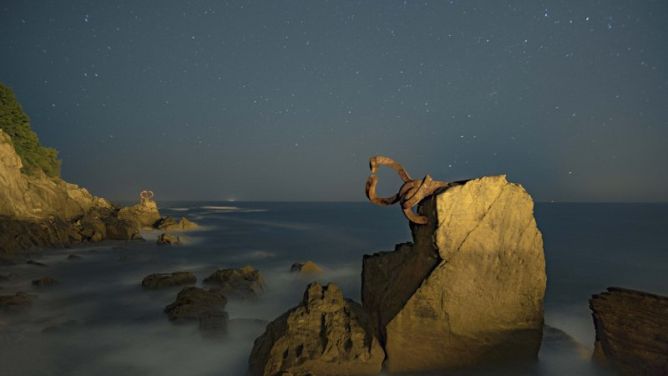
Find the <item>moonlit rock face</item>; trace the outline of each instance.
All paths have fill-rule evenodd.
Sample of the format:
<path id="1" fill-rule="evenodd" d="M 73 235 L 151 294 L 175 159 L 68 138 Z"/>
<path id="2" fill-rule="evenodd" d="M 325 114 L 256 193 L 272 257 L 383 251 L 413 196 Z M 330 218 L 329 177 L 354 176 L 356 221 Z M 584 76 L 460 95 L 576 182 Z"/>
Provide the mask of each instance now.
<path id="1" fill-rule="evenodd" d="M 414 242 L 398 245 L 395 251 L 365 256 L 363 272 L 363 303 L 384 345 L 387 356 L 386 367 L 389 372 L 432 370 L 484 364 L 483 362 L 535 358 L 540 347 L 543 322 L 543 303 L 546 279 L 542 237 L 533 215 L 533 201 L 527 192 L 519 185 L 508 182 L 503 175 L 470 180 L 454 186 L 422 202 L 419 211 L 430 218 L 429 224 L 412 226 Z"/>
<path id="2" fill-rule="evenodd" d="M 68 183 L 59 178 L 50 178 L 43 174 L 39 174 L 34 176 L 26 175 L 21 172 L 22 163 L 11 142 L 10 136 L 0 129 L 0 215 L 23 219 L 39 219 L 54 216 L 62 218 L 70 218 L 81 215 L 93 208 L 111 208 L 110 204 L 104 199 L 91 195 L 87 190 L 76 185 Z"/>
<path id="3" fill-rule="evenodd" d="M 334 284 L 322 286 L 317 283 L 310 283 L 306 290 L 301 304 L 282 315 L 268 325 L 264 334 L 256 339 L 249 360 L 249 376 L 265 376 L 284 375 L 305 376 L 309 375 L 330 376 L 379 375 L 384 357 L 383 351 L 369 324 L 366 314 L 358 303 L 345 299 L 340 289 Z"/>

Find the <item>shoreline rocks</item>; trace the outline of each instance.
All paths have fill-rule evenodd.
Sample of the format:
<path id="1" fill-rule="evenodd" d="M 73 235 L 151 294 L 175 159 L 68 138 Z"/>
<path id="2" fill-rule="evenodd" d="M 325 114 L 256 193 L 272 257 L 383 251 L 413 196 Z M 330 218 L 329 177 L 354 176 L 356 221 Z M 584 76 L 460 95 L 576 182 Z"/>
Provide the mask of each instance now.
<path id="1" fill-rule="evenodd" d="M 59 281 L 51 277 L 46 276 L 48 277 L 42 277 L 38 279 L 36 279 L 31 282 L 32 286 L 37 287 L 45 287 L 54 286 L 59 284 Z"/>
<path id="2" fill-rule="evenodd" d="M 306 289 L 302 302 L 267 325 L 266 332 L 256 339 L 249 360 L 249 376 L 293 375 L 298 376 L 314 375 L 323 376 L 378 375 L 381 371 L 384 354 L 378 340 L 374 335 L 366 314 L 359 304 L 344 298 L 340 289 L 334 284 L 322 286 L 317 283 L 310 283 Z"/>
<path id="3" fill-rule="evenodd" d="M 622 375 L 663 375 L 668 374 L 668 297 L 661 296 L 644 292 L 616 287 L 610 287 L 604 292 L 592 296 L 590 306 L 596 332 L 594 358 L 599 364 L 610 367 Z"/>
<path id="4" fill-rule="evenodd" d="M 24 311 L 30 308 L 36 296 L 22 292 L 18 292 L 12 295 L 0 295 L 0 312 L 12 313 L 16 313 Z"/>
<path id="5" fill-rule="evenodd" d="M 156 221 L 153 225 L 154 228 L 160 230 L 164 232 L 176 232 L 191 231 L 196 229 L 200 226 L 184 217 L 177 221 L 174 217 L 163 217 Z"/>
<path id="6" fill-rule="evenodd" d="M 161 245 L 179 245 L 183 242 L 181 242 L 181 238 L 178 236 L 165 233 L 163 233 L 156 239 L 156 244 Z"/>
<path id="7" fill-rule="evenodd" d="M 533 217 L 533 200 L 522 187 L 508 182 L 504 175 L 476 179 L 458 183 L 422 201 L 418 211 L 430 219 L 427 225 L 411 225 L 414 242 L 397 245 L 395 251 L 364 256 L 362 279 L 362 301 L 387 355 L 385 366 L 390 373 L 451 369 L 489 362 L 502 362 L 507 360 L 536 359 L 541 343 L 543 324 L 543 303 L 546 281 L 542 236 Z"/>

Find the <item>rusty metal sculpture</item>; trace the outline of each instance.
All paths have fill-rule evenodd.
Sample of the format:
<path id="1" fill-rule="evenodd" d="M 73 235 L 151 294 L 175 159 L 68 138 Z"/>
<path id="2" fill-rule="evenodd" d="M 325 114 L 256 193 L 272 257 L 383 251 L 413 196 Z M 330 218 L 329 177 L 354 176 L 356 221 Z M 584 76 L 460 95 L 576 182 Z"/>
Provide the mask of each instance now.
<path id="1" fill-rule="evenodd" d="M 153 199 L 154 195 L 153 191 L 149 190 L 143 190 L 140 194 L 140 202 L 143 204 L 147 202 L 151 202 Z"/>
<path id="2" fill-rule="evenodd" d="M 419 215 L 411 209 L 426 197 L 433 194 L 439 189 L 448 187 L 449 183 L 441 181 L 433 180 L 430 175 L 426 175 L 423 179 L 413 180 L 403 167 L 400 164 L 388 157 L 382 156 L 373 156 L 369 161 L 371 173 L 366 183 L 366 194 L 369 200 L 376 205 L 387 206 L 400 202 L 405 217 L 410 221 L 417 224 L 427 224 L 429 219 L 425 216 Z M 376 175 L 379 166 L 386 166 L 396 171 L 404 183 L 396 194 L 392 196 L 383 198 L 376 195 L 376 189 L 378 182 L 378 178 Z"/>

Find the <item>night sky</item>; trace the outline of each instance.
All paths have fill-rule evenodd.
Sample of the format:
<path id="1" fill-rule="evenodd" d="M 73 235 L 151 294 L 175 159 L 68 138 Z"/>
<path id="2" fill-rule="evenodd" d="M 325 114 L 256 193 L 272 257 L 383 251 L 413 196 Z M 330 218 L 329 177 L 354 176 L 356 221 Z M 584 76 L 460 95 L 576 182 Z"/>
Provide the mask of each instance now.
<path id="1" fill-rule="evenodd" d="M 668 2 L 662 1 L 199 1 L 1 1 L 0 6 L 0 81 L 12 87 L 44 144 L 57 148 L 63 161 L 63 177 L 109 199 L 133 199 L 144 186 L 155 190 L 157 199 L 264 200 L 363 200 L 368 156 L 381 153 L 397 159 L 415 178 L 428 174 L 447 181 L 501 173 L 524 185 L 537 201 L 668 201 Z M 381 177 L 382 193 L 398 188 L 398 178 Z"/>

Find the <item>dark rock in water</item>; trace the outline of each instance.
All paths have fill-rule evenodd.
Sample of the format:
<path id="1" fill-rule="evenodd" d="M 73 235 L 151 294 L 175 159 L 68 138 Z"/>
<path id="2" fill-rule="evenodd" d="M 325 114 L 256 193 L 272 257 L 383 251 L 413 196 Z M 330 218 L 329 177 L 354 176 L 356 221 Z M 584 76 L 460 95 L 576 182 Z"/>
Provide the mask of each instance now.
<path id="1" fill-rule="evenodd" d="M 70 254 L 67 256 L 67 260 L 77 260 L 82 259 L 82 257 L 78 255 L 74 254 Z"/>
<path id="2" fill-rule="evenodd" d="M 177 221 L 174 217 L 163 217 L 154 224 L 155 228 L 166 232 L 170 232 L 187 231 L 197 229 L 199 226 L 195 223 L 191 221 L 184 217 Z"/>
<path id="3" fill-rule="evenodd" d="M 46 267 L 47 265 L 41 262 L 36 261 L 34 260 L 30 259 L 25 262 L 28 264 L 42 267 Z"/>
<path id="4" fill-rule="evenodd" d="M 59 284 L 59 283 L 56 279 L 46 276 L 48 277 L 43 277 L 32 281 L 32 285 L 36 287 L 44 287 L 51 286 Z"/>
<path id="5" fill-rule="evenodd" d="M 420 202 L 419 213 L 430 220 L 424 225 L 411 224 L 414 243 L 399 244 L 393 252 L 383 252 L 364 257 L 362 279 L 362 300 L 388 356 L 384 365 L 392 373 L 450 369 L 488 363 L 536 359 L 541 343 L 543 324 L 543 303 L 546 281 L 543 241 L 533 215 L 533 201 L 527 192 L 519 185 L 508 182 L 504 176 L 478 178 L 456 184 Z"/>
<path id="6" fill-rule="evenodd" d="M 175 302 L 167 306 L 164 311 L 172 321 L 177 323 L 199 321 L 200 330 L 207 335 L 215 335 L 224 333 L 227 327 L 228 315 L 224 310 L 227 300 L 223 293 L 216 289 L 204 289 L 196 287 L 186 287 L 179 292 Z"/>
<path id="7" fill-rule="evenodd" d="M 3 282 L 11 280 L 14 277 L 13 274 L 9 273 L 5 274 L 0 274 L 0 282 Z"/>
<path id="8" fill-rule="evenodd" d="M 344 298 L 340 289 L 334 284 L 323 286 L 317 283 L 310 283 L 307 288 L 302 302 L 267 325 L 266 332 L 256 339 L 249 360 L 249 376 L 297 375 L 339 376 L 348 375 L 378 375 L 381 370 L 384 354 L 378 340 L 374 335 L 366 314 L 359 304 Z"/>
<path id="9" fill-rule="evenodd" d="M 311 261 L 307 261 L 302 263 L 300 262 L 294 263 L 291 267 L 290 271 L 294 273 L 307 274 L 319 274 L 323 272 L 323 269 L 315 263 Z"/>
<path id="10" fill-rule="evenodd" d="M 181 244 L 181 240 L 179 236 L 163 233 L 158 238 L 156 243 L 159 245 L 177 245 Z"/>
<path id="11" fill-rule="evenodd" d="M 613 287 L 609 287 L 607 291 L 592 297 L 590 302 L 596 333 L 594 359 L 624 375 L 668 375 L 668 297 L 661 296 L 639 291 Z"/>
<path id="12" fill-rule="evenodd" d="M 174 272 L 172 273 L 158 273 L 149 275 L 142 280 L 142 287 L 148 289 L 154 289 L 193 284 L 197 282 L 196 276 L 191 272 Z"/>
<path id="13" fill-rule="evenodd" d="M 18 292 L 13 295 L 0 295 L 0 312 L 14 313 L 23 311 L 29 308 L 32 304 L 35 296 L 22 292 Z"/>
<path id="14" fill-rule="evenodd" d="M 207 284 L 216 285 L 225 295 L 243 298 L 248 298 L 255 297 L 262 293 L 264 286 L 264 281 L 259 271 L 250 266 L 245 266 L 238 269 L 219 269 L 210 276 L 203 280 Z"/>
<path id="15" fill-rule="evenodd" d="M 44 334 L 53 334 L 66 333 L 78 327 L 81 324 L 76 320 L 68 320 L 63 322 L 46 327 L 40 331 Z"/>

